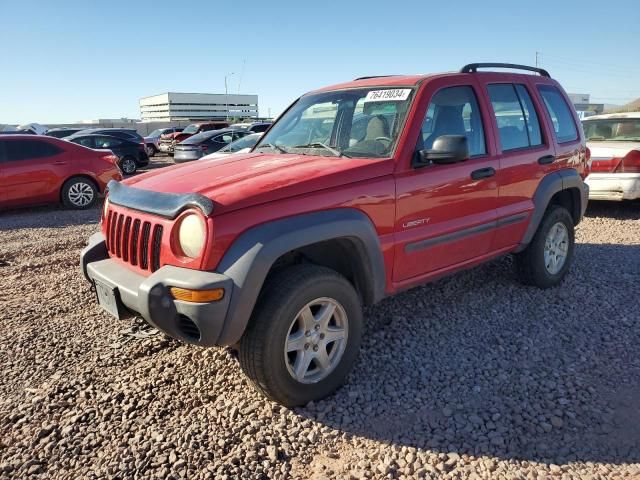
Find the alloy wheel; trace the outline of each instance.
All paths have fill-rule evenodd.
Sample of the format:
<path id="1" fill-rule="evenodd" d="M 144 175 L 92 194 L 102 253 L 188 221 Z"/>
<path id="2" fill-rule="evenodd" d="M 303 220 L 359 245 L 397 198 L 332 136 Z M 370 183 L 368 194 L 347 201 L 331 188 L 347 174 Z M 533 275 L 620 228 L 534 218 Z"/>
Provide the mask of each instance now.
<path id="1" fill-rule="evenodd" d="M 297 381 L 301 383 L 316 383 L 327 377 L 338 365 L 344 353 L 348 336 L 348 318 L 344 309 L 336 300 L 324 297 L 316 299 L 305 305 L 294 318 L 289 328 L 284 349 L 285 362 L 290 375 Z"/>
<path id="2" fill-rule="evenodd" d="M 70 202 L 74 205 L 78 207 L 84 207 L 88 205 L 93 201 L 94 195 L 94 188 L 86 182 L 76 182 L 69 188 L 68 193 L 68 197 Z"/>
<path id="3" fill-rule="evenodd" d="M 562 222 L 557 222 L 550 229 L 545 239 L 544 252 L 544 257 L 545 267 L 550 274 L 553 275 L 557 274 L 564 266 L 568 254 L 569 242 L 569 235 L 566 227 Z"/>

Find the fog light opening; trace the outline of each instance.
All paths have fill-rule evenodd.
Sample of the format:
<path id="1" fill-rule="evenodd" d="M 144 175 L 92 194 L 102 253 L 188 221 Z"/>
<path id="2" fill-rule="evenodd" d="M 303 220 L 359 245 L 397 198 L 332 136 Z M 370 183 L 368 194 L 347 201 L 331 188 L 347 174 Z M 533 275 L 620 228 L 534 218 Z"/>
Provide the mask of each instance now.
<path id="1" fill-rule="evenodd" d="M 185 337 L 191 340 L 199 341 L 201 337 L 201 333 L 197 325 L 188 317 L 184 315 L 179 314 L 177 318 L 177 322 L 179 330 Z"/>

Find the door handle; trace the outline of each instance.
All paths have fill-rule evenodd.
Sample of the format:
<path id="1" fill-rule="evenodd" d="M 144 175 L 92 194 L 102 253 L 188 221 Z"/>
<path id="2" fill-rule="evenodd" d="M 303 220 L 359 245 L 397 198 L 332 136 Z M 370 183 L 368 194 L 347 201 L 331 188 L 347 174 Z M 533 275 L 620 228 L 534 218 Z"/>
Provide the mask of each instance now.
<path id="1" fill-rule="evenodd" d="M 553 163 L 555 160 L 556 159 L 554 155 L 546 155 L 544 156 L 539 158 L 538 161 L 539 164 L 544 165 Z"/>
<path id="2" fill-rule="evenodd" d="M 471 177 L 473 180 L 477 180 L 487 178 L 494 176 L 496 172 L 494 168 L 490 167 L 486 167 L 481 169 L 475 170 L 471 173 Z"/>
<path id="3" fill-rule="evenodd" d="M 54 165 L 65 165 L 69 162 L 65 161 L 57 161 L 52 163 Z"/>

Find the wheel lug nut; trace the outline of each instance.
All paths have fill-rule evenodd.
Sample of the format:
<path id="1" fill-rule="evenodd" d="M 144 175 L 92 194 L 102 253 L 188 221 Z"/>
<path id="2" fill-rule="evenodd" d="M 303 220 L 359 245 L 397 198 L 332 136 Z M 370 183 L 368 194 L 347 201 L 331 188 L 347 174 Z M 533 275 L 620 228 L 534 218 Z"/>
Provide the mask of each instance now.
<path id="1" fill-rule="evenodd" d="M 325 338 L 325 334 L 323 333 L 320 334 L 320 339 L 324 339 Z"/>
<path id="2" fill-rule="evenodd" d="M 320 326 L 319 325 L 315 325 L 315 329 L 316 331 L 320 329 Z"/>
<path id="3" fill-rule="evenodd" d="M 305 334 L 305 336 L 310 336 L 311 332 L 310 331 L 306 331 Z"/>
<path id="4" fill-rule="evenodd" d="M 317 352 L 319 348 L 318 345 L 314 345 L 313 349 L 316 353 Z"/>
<path id="5" fill-rule="evenodd" d="M 304 348 L 306 350 L 308 350 L 310 345 L 307 343 L 305 343 Z"/>

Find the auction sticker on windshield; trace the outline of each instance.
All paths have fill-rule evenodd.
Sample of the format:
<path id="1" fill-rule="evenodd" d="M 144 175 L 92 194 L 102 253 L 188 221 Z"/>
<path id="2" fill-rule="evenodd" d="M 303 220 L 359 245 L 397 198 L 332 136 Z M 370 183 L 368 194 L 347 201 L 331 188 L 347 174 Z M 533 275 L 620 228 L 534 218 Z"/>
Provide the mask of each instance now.
<path id="1" fill-rule="evenodd" d="M 368 92 L 368 93 L 364 101 L 366 102 L 383 101 L 403 101 L 407 99 L 412 89 L 387 89 L 385 90 L 377 90 Z"/>

